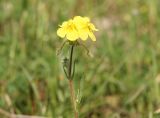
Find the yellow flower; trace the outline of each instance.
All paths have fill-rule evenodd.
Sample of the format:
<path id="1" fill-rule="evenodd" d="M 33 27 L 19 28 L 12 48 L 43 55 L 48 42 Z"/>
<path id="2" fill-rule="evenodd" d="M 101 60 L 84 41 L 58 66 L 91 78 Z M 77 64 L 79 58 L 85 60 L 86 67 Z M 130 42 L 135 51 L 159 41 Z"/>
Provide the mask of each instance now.
<path id="1" fill-rule="evenodd" d="M 98 31 L 98 29 L 96 29 L 94 25 L 91 23 L 89 18 L 87 17 L 75 16 L 73 20 L 78 30 L 79 36 L 82 40 L 87 40 L 88 36 L 94 41 L 96 41 L 96 37 L 94 36 L 93 31 Z"/>
<path id="2" fill-rule="evenodd" d="M 67 39 L 71 41 L 75 41 L 80 38 L 80 39 L 85 40 L 87 40 L 88 36 L 94 41 L 96 41 L 96 37 L 94 36 L 93 31 L 98 31 L 98 29 L 96 29 L 94 25 L 91 23 L 89 18 L 87 17 L 75 16 L 73 19 L 72 21 L 72 19 L 68 21 L 63 22 L 61 26 L 60 24 L 60 28 L 57 31 L 57 35 L 61 37 L 62 38 L 66 37 Z"/>
<path id="3" fill-rule="evenodd" d="M 63 22 L 61 26 L 60 24 L 60 27 L 57 31 L 57 35 L 61 37 L 62 38 L 64 38 L 66 36 L 67 39 L 71 41 L 74 41 L 78 39 L 79 37 L 78 32 L 74 23 L 73 22 L 72 18 L 71 20 Z"/>

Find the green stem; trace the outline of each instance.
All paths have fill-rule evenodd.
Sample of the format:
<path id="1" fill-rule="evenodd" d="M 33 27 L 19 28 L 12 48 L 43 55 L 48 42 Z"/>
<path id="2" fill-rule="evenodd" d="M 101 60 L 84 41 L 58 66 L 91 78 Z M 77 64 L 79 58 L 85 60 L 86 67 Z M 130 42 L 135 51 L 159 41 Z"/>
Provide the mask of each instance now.
<path id="1" fill-rule="evenodd" d="M 69 62 L 68 73 L 69 85 L 71 97 L 71 101 L 73 106 L 74 112 L 74 114 L 75 118 L 78 118 L 78 113 L 76 107 L 76 103 L 74 89 L 73 83 L 72 72 L 72 68 L 73 60 L 72 62 L 74 48 L 74 44 L 72 44 L 71 47 L 70 55 Z"/>

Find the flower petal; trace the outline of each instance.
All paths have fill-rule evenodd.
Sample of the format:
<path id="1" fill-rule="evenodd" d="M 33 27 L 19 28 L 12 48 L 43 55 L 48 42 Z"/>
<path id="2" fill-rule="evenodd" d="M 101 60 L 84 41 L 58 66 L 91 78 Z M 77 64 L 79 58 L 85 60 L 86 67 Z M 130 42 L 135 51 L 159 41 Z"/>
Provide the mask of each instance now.
<path id="1" fill-rule="evenodd" d="M 79 16 L 75 16 L 73 19 L 74 22 L 82 22 L 83 21 L 83 17 Z"/>
<path id="2" fill-rule="evenodd" d="M 94 25 L 91 23 L 88 24 L 88 25 L 90 29 L 94 31 L 98 31 L 98 29 L 96 29 Z"/>
<path id="3" fill-rule="evenodd" d="M 77 40 L 79 37 L 78 32 L 73 30 L 73 31 L 68 32 L 66 36 L 68 40 L 73 41 Z"/>
<path id="4" fill-rule="evenodd" d="M 67 33 L 67 31 L 63 28 L 59 28 L 57 31 L 57 35 L 61 37 L 62 38 L 64 38 Z"/>
<path id="5" fill-rule="evenodd" d="M 77 29 L 82 29 L 80 28 L 84 27 L 85 23 L 84 25 L 84 21 L 82 17 L 80 16 L 75 16 L 73 20 L 74 23 Z"/>
<path id="6" fill-rule="evenodd" d="M 62 23 L 63 24 L 58 26 L 62 27 L 66 27 L 68 23 L 69 22 L 65 21 Z"/>
<path id="7" fill-rule="evenodd" d="M 88 34 L 86 30 L 81 30 L 83 31 L 79 31 L 79 37 L 83 40 L 87 40 L 88 36 Z"/>
<path id="8" fill-rule="evenodd" d="M 96 38 L 92 32 L 89 32 L 88 34 L 92 41 L 96 41 Z"/>
<path id="9" fill-rule="evenodd" d="M 87 17 L 82 18 L 84 19 L 84 22 L 90 22 L 90 19 Z"/>

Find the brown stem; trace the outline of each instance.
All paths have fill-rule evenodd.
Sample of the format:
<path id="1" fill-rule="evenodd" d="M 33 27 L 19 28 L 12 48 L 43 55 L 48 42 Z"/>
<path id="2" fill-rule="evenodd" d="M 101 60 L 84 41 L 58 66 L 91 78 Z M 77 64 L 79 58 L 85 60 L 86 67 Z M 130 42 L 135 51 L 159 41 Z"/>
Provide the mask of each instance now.
<path id="1" fill-rule="evenodd" d="M 71 49 L 69 63 L 68 71 L 68 75 L 69 79 L 68 77 L 69 81 L 69 85 L 71 97 L 71 101 L 74 109 L 74 114 L 75 118 L 78 118 L 78 113 L 76 107 L 76 103 L 74 89 L 73 82 L 72 78 L 73 80 L 72 75 L 72 66 L 73 60 L 72 62 L 73 55 L 74 45 L 75 44 L 71 45 Z"/>
<path id="2" fill-rule="evenodd" d="M 74 114 L 75 118 L 78 118 L 78 113 L 76 107 L 76 103 L 74 90 L 73 85 L 73 80 L 69 80 L 69 84 L 71 97 L 71 101 L 74 109 Z"/>

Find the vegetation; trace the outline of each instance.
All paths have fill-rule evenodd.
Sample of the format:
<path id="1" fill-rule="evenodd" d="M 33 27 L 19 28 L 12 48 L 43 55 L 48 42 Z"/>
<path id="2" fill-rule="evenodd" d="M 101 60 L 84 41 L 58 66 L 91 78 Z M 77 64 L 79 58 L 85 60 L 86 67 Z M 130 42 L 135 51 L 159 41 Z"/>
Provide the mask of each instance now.
<path id="1" fill-rule="evenodd" d="M 59 24 L 68 19 L 77 15 L 90 17 L 92 21 L 99 30 L 96 34 L 97 42 L 87 40 L 84 44 L 90 51 L 90 56 L 88 56 L 86 50 L 78 46 L 75 49 L 76 64 L 75 77 L 75 92 L 78 98 L 78 105 L 80 118 L 159 118 L 160 116 L 158 112 L 160 108 L 160 38 L 160 4 L 159 0 L 76 0 L 78 1 L 70 0 L 0 0 L 0 117 L 5 118 L 7 117 L 2 110 L 12 114 L 16 114 L 40 116 L 55 118 L 72 118 L 73 115 L 68 84 L 68 82 L 63 71 L 62 61 L 69 54 L 69 46 L 64 47 L 61 55 L 57 57 L 56 52 L 60 47 L 64 40 L 58 37 L 56 33 Z"/>

